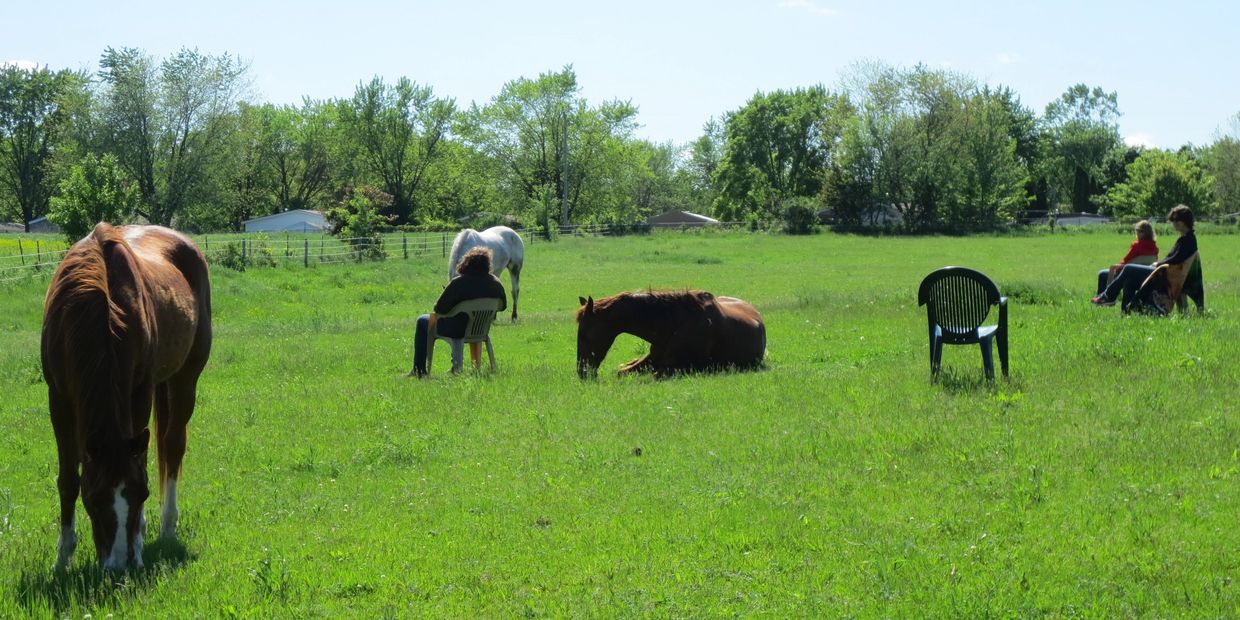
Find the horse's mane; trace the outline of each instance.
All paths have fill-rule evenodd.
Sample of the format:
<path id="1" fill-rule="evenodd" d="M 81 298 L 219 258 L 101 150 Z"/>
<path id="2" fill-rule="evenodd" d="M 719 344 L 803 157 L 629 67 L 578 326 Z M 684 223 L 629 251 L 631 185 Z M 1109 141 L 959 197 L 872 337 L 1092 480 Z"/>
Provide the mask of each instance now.
<path id="1" fill-rule="evenodd" d="M 120 431 L 129 429 L 128 413 L 123 406 L 125 400 L 118 381 L 120 374 L 115 346 L 125 329 L 125 313 L 115 302 L 110 291 L 109 263 L 120 259 L 132 265 L 133 261 L 128 245 L 119 231 L 105 224 L 99 224 L 91 234 L 73 246 L 61 262 L 45 300 L 44 332 L 53 327 L 54 342 L 44 342 L 45 352 L 59 357 L 51 363 L 60 365 L 59 389 L 75 392 L 65 395 L 79 403 L 75 410 L 87 414 L 85 420 L 78 420 L 79 438 L 87 444 L 103 442 L 108 443 L 121 438 Z"/>
<path id="2" fill-rule="evenodd" d="M 714 301 L 714 297 L 710 293 L 702 291 L 659 291 L 650 290 L 643 292 L 624 292 L 593 301 L 594 313 L 605 312 L 627 306 L 635 312 L 657 313 L 687 310 L 693 312 L 698 312 Z M 583 306 L 577 309 L 576 319 L 578 323 L 587 309 Z"/>

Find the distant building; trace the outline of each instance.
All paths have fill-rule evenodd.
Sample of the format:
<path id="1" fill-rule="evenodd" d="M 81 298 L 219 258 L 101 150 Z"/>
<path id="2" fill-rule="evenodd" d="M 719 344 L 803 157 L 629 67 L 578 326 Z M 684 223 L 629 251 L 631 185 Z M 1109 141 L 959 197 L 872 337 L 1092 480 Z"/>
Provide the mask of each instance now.
<path id="1" fill-rule="evenodd" d="M 8 222 L 0 223 L 0 233 L 20 233 L 25 231 L 25 227 L 20 224 Z"/>
<path id="2" fill-rule="evenodd" d="M 29 233 L 58 233 L 62 232 L 60 227 L 50 221 L 45 216 L 34 219 L 28 222 Z"/>
<path id="3" fill-rule="evenodd" d="M 300 209 L 296 209 L 248 220 L 243 223 L 245 232 L 321 232 L 327 230 L 327 224 L 322 212 Z"/>
<path id="4" fill-rule="evenodd" d="M 711 225 L 715 225 L 719 224 L 718 220 L 702 215 L 680 210 L 670 210 L 661 214 L 649 217 L 646 222 L 653 227 L 689 227 Z"/>
<path id="5" fill-rule="evenodd" d="M 1056 216 L 1056 225 L 1061 226 L 1075 226 L 1105 224 L 1111 223 L 1111 218 L 1097 214 L 1083 213 L 1061 213 Z"/>

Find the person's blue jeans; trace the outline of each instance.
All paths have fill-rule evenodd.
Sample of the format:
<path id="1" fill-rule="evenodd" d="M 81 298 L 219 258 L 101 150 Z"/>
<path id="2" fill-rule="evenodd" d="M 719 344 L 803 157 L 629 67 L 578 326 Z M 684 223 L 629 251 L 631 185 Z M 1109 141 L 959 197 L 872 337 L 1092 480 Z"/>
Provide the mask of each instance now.
<path id="1" fill-rule="evenodd" d="M 423 314 L 416 321 L 414 338 L 413 369 L 411 375 L 422 377 L 427 375 L 426 356 L 428 348 L 428 338 L 429 314 Z M 452 366 L 453 372 L 457 372 L 463 367 L 463 355 L 464 349 L 463 342 L 459 339 L 452 339 Z M 455 334 L 444 333 L 456 326 L 449 318 L 442 318 L 437 323 L 437 335 L 451 337 Z"/>
<path id="2" fill-rule="evenodd" d="M 1128 302 L 1133 299 L 1138 288 L 1154 270 L 1153 266 L 1133 264 L 1125 264 L 1111 283 L 1107 285 L 1100 295 L 1110 301 L 1119 301 L 1121 293 L 1124 301 Z M 1100 275 L 1100 280 L 1103 276 L 1105 270 Z"/>

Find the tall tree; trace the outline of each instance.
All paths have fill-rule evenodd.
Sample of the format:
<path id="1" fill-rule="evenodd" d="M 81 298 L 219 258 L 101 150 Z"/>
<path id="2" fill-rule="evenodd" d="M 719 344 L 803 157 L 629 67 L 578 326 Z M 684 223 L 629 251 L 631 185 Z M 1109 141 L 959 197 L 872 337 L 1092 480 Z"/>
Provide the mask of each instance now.
<path id="1" fill-rule="evenodd" d="M 245 65 L 227 54 L 216 56 L 202 54 L 196 50 L 182 49 L 157 65 L 151 57 L 134 48 L 109 48 L 102 54 L 100 76 L 105 86 L 103 105 L 110 149 L 138 184 L 143 206 L 137 212 L 153 223 L 168 225 L 181 210 L 204 201 L 203 188 L 224 156 L 229 134 L 236 126 L 233 118 L 244 87 Z"/>
<path id="2" fill-rule="evenodd" d="M 694 202 L 699 210 L 709 211 L 718 194 L 715 184 L 715 174 L 722 160 L 725 141 L 724 124 L 713 117 L 703 125 L 702 135 L 687 147 L 688 155 L 680 170 L 688 177 Z"/>
<path id="3" fill-rule="evenodd" d="M 809 88 L 756 94 L 739 110 L 728 115 L 725 122 L 726 146 L 714 178 L 719 192 L 713 208 L 717 216 L 729 220 L 753 218 L 766 221 L 777 217 L 784 200 L 796 197 L 816 198 L 822 188 L 823 175 L 833 148 L 841 138 L 845 123 L 852 109 L 847 96 L 830 93 L 822 85 Z"/>
<path id="4" fill-rule="evenodd" d="M 355 143 L 368 173 L 375 177 L 383 191 L 392 196 L 391 204 L 383 212 L 394 216 L 397 224 L 415 222 L 421 215 L 416 205 L 426 172 L 439 153 L 439 145 L 448 132 L 455 109 L 455 100 L 436 98 L 430 86 L 421 86 L 403 77 L 390 87 L 378 76 L 370 82 L 358 85 L 353 99 L 340 102 L 337 109 L 342 127 Z"/>
<path id="5" fill-rule="evenodd" d="M 499 181 L 509 197 L 511 210 L 534 210 L 540 221 L 579 221 L 594 214 L 586 209 L 600 206 L 593 200 L 611 191 L 608 184 L 615 179 L 616 156 L 620 155 L 635 126 L 636 108 L 626 101 L 607 101 L 594 108 L 580 94 L 576 74 L 570 65 L 560 71 L 540 74 L 537 79 L 520 78 L 505 84 L 500 93 L 484 106 L 474 105 L 461 121 L 461 132 L 468 144 L 496 162 L 502 175 Z"/>
<path id="6" fill-rule="evenodd" d="M 1119 110 L 1116 92 L 1104 92 L 1100 87 L 1090 88 L 1083 84 L 1076 84 L 1065 91 L 1060 98 L 1047 105 L 1044 117 L 1047 154 L 1045 164 L 1054 203 L 1066 203 L 1072 211 L 1093 212 L 1098 210 L 1091 197 L 1106 192 L 1104 169 L 1104 163 L 1108 153 L 1120 145 L 1118 126 Z"/>
<path id="7" fill-rule="evenodd" d="M 31 219 L 46 213 L 55 185 L 49 174 L 53 155 L 69 117 L 64 104 L 74 90 L 80 90 L 85 82 L 83 76 L 66 70 L 53 72 L 46 68 L 25 69 L 12 65 L 0 65 L 0 186 L 10 194 L 20 216 L 27 230 Z"/>
<path id="8" fill-rule="evenodd" d="M 1210 146 L 1205 155 L 1204 162 L 1208 173 L 1214 180 L 1213 189 L 1218 212 L 1224 214 L 1232 214 L 1240 212 L 1240 113 L 1232 118 L 1229 130 L 1220 132 L 1216 141 Z"/>

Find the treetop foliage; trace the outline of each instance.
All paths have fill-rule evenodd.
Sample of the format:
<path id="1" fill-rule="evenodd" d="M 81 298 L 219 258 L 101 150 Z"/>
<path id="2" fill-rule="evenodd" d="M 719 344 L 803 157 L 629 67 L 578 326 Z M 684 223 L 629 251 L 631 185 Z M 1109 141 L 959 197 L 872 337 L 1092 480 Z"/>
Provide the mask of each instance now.
<path id="1" fill-rule="evenodd" d="M 655 143 L 635 137 L 640 111 L 630 100 L 587 101 L 572 65 L 504 83 L 492 99 L 464 106 L 409 78 L 360 80 L 352 97 L 279 106 L 252 100 L 247 65 L 233 56 L 182 49 L 160 60 L 137 48 L 105 48 L 95 74 L 0 66 L 0 220 L 30 220 L 45 213 L 68 230 L 94 217 L 168 224 L 194 231 L 237 230 L 250 218 L 296 208 L 349 212 L 364 235 L 391 226 L 444 227 L 497 218 L 522 226 L 554 227 L 568 223 L 631 224 L 672 208 L 783 230 L 812 231 L 820 220 L 851 227 L 879 226 L 911 231 L 974 231 L 1063 211 L 1097 212 L 1125 217 L 1166 211 L 1169 201 L 1188 203 L 1203 216 L 1240 212 L 1240 113 L 1212 145 L 1169 151 L 1126 147 L 1118 134 L 1119 97 L 1101 87 L 1075 83 L 1037 114 L 1006 86 L 981 83 L 969 75 L 918 65 L 906 69 L 875 62 L 856 64 L 833 88 L 821 84 L 755 93 L 745 104 L 706 121 L 698 138 L 687 144 Z"/>

